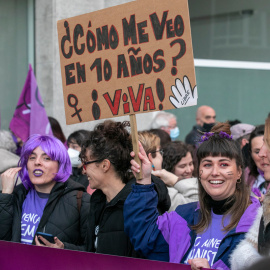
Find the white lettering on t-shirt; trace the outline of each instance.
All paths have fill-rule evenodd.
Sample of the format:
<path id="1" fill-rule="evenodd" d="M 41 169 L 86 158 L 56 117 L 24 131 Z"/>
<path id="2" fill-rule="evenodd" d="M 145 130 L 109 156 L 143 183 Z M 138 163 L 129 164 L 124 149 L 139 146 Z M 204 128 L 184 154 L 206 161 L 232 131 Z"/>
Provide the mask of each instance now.
<path id="1" fill-rule="evenodd" d="M 211 266 L 212 265 L 213 265 L 214 260 L 217 253 L 218 248 L 220 244 L 221 240 L 219 239 L 214 238 L 208 239 L 205 241 L 200 245 L 200 243 L 201 237 L 197 237 L 193 248 L 190 252 L 186 260 L 185 261 L 186 264 L 189 259 L 200 258 L 206 258 Z M 210 251 L 209 249 L 210 247 Z"/>
<path id="2" fill-rule="evenodd" d="M 200 243 L 200 241 L 201 237 L 197 237 L 194 244 L 195 247 L 199 245 Z"/>
<path id="3" fill-rule="evenodd" d="M 38 222 L 40 222 L 40 217 L 36 214 L 30 214 L 32 213 L 28 214 L 24 213 L 22 217 L 22 221 L 29 222 L 31 222 L 35 224 Z"/>
<path id="4" fill-rule="evenodd" d="M 34 237 L 35 231 L 35 226 L 27 225 L 27 227 L 24 233 L 20 234 L 23 236 L 29 235 L 30 236 Z M 25 223 L 24 225 L 26 225 Z"/>

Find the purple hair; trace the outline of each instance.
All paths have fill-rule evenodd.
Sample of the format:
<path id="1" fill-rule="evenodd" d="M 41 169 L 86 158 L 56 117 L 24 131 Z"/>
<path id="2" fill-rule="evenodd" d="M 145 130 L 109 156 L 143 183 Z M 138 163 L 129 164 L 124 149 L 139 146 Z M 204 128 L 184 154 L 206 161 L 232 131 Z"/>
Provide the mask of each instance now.
<path id="1" fill-rule="evenodd" d="M 33 134 L 35 135 L 30 136 L 23 146 L 22 149 L 21 156 L 18 165 L 23 168 L 19 171 L 19 175 L 25 188 L 30 189 L 34 187 L 29 177 L 27 166 L 28 161 L 29 157 L 36 148 L 39 147 L 54 161 L 58 161 L 59 169 L 53 180 L 57 182 L 64 182 L 68 179 L 72 172 L 72 168 L 69 156 L 65 147 L 62 142 L 53 136 L 45 135 Z"/>

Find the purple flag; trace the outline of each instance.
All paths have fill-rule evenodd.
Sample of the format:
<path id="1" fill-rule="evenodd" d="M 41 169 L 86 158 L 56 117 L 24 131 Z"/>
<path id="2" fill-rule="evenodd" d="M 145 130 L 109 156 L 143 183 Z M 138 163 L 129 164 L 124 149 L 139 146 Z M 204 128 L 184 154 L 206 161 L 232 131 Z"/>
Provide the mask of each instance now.
<path id="1" fill-rule="evenodd" d="M 52 135 L 52 130 L 41 98 L 34 73 L 30 63 L 29 69 L 25 83 L 15 111 L 12 119 L 9 126 L 11 131 L 24 142 L 27 140 L 30 135 L 37 133 L 43 135 Z"/>

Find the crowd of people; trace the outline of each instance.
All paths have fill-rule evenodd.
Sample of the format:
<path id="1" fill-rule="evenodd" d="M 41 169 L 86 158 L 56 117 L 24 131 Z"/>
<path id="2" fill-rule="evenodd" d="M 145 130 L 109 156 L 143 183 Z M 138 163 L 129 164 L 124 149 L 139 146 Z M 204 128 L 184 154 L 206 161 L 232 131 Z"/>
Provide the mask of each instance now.
<path id="1" fill-rule="evenodd" d="M 54 136 L 36 134 L 32 135 L 24 142 L 10 131 L 0 130 L 0 181 L 0 240 L 4 240 L 33 245 L 155 260 L 177 263 L 189 264 L 192 270 L 205 268 L 228 270 L 246 269 L 270 254 L 270 139 L 270 116 L 264 125 L 254 126 L 246 123 L 228 121 L 224 123 L 217 123 L 215 110 L 208 106 L 202 106 L 197 109 L 196 124 L 186 137 L 185 142 L 178 140 L 179 130 L 176 117 L 172 113 L 162 112 L 158 113 L 152 122 L 151 129 L 138 132 L 139 153 L 134 153 L 130 131 L 130 123 L 106 120 L 99 124 L 92 130 L 78 130 L 66 137 L 56 119 L 49 117 Z"/>

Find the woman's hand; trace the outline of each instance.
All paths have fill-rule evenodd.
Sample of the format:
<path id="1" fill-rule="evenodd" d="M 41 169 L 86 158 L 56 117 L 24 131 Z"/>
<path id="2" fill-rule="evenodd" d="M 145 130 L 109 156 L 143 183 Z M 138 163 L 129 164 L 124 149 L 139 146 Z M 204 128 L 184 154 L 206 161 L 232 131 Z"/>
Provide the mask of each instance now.
<path id="1" fill-rule="evenodd" d="M 172 187 L 178 182 L 179 178 L 174 174 L 164 169 L 160 170 L 157 170 L 152 172 L 152 174 L 160 178 L 164 182 L 166 186 L 171 187 Z"/>
<path id="2" fill-rule="evenodd" d="M 43 237 L 41 236 L 35 236 L 35 240 L 36 246 L 43 246 L 49 247 L 53 248 L 64 249 L 64 245 L 63 242 L 62 242 L 56 237 L 54 237 L 55 244 L 51 243 Z M 39 238 L 44 244 L 44 246 L 43 244 L 39 242 Z"/>
<path id="3" fill-rule="evenodd" d="M 12 193 L 14 189 L 15 181 L 15 177 L 17 173 L 21 170 L 21 167 L 17 167 L 15 168 L 11 168 L 7 170 L 3 173 L 1 174 L 2 186 L 2 193 L 11 194 L 13 194 Z"/>
<path id="4" fill-rule="evenodd" d="M 133 159 L 131 161 L 131 169 L 134 175 L 142 170 L 142 179 L 137 179 L 137 183 L 147 185 L 147 184 L 151 184 L 151 174 L 152 168 L 151 163 L 148 158 L 146 153 L 140 142 L 139 143 L 139 151 L 138 156 L 141 161 L 141 166 Z M 130 155 L 134 158 L 135 157 L 135 153 L 133 152 L 132 151 Z"/>
<path id="5" fill-rule="evenodd" d="M 262 193 L 260 198 L 259 196 L 259 200 L 261 204 L 264 202 L 265 195 L 263 194 Z"/>
<path id="6" fill-rule="evenodd" d="M 207 259 L 203 258 L 196 258 L 194 259 L 189 259 L 188 262 L 191 266 L 191 269 L 194 270 L 200 270 L 202 268 L 206 268 L 211 269 L 209 263 Z"/>

